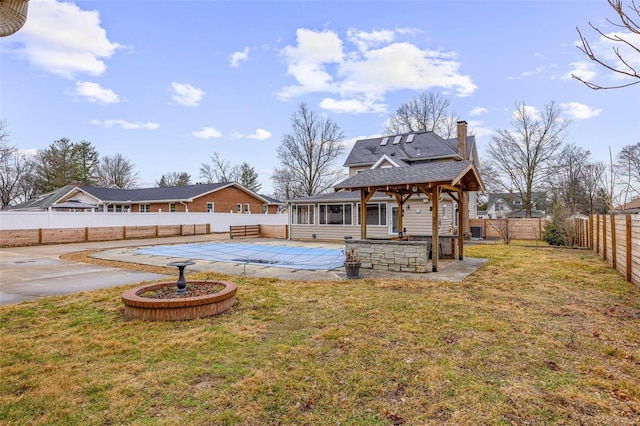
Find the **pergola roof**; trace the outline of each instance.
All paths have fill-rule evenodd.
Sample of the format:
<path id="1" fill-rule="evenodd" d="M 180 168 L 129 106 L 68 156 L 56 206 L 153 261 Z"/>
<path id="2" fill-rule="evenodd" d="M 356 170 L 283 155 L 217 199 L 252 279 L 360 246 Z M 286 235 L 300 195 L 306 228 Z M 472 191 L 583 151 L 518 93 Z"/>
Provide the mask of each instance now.
<path id="1" fill-rule="evenodd" d="M 395 192 L 408 192 L 413 185 L 422 185 L 429 186 L 435 184 L 444 184 L 458 187 L 463 191 L 484 191 L 484 186 L 472 161 L 449 161 L 447 162 L 431 162 L 413 166 L 371 169 L 361 171 L 357 174 L 335 185 L 334 190 L 349 190 L 366 189 L 370 191 Z"/>

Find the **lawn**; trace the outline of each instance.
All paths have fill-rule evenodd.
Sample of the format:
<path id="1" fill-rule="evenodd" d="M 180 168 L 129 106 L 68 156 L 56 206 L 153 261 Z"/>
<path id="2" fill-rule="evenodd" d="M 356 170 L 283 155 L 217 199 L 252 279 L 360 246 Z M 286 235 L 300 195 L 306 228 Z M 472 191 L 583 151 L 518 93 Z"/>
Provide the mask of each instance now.
<path id="1" fill-rule="evenodd" d="M 338 282 L 295 282 L 204 274 L 190 274 L 189 279 L 224 278 L 238 283 L 238 305 L 218 317 L 175 323 L 153 323 L 123 318 L 120 296 L 126 286 L 0 307 L 0 425 L 111 425 L 115 424 L 166 425 L 408 425 L 425 424 L 636 425 L 640 423 L 640 292 L 589 251 L 499 245 L 467 247 L 466 256 L 491 258 L 489 263 L 461 284 L 416 280 L 353 280 Z"/>

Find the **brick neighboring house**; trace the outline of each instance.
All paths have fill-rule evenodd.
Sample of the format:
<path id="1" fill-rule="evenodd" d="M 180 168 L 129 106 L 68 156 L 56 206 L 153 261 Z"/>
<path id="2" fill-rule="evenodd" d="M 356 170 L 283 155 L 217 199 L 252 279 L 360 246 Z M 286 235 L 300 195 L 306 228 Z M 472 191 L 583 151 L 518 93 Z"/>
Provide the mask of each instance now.
<path id="1" fill-rule="evenodd" d="M 30 210 L 55 209 L 69 211 L 88 210 L 93 208 L 97 211 L 114 212 L 202 212 L 254 214 L 277 214 L 281 202 L 272 198 L 255 193 L 236 182 L 229 183 L 199 184 L 184 186 L 125 189 L 68 185 L 10 208 L 12 210 Z"/>
<path id="2" fill-rule="evenodd" d="M 399 134 L 356 141 L 344 164 L 348 169 L 350 179 L 362 172 L 378 169 L 390 169 L 416 172 L 418 179 L 429 178 L 423 175 L 426 165 L 471 163 L 476 170 L 479 162 L 475 137 L 467 134 L 467 123 L 461 120 L 457 125 L 457 134 L 455 138 L 445 139 L 430 131 Z M 334 240 L 341 239 L 347 235 L 356 236 L 360 234 L 360 191 L 339 191 L 334 193 L 288 200 L 290 207 L 290 235 L 292 239 L 308 239 L 313 238 Z M 385 238 L 405 231 L 410 235 L 432 235 L 432 203 L 423 195 L 417 193 L 405 202 L 403 211 L 399 211 L 398 203 L 385 193 L 376 193 L 367 204 L 367 236 Z M 457 203 L 444 192 L 439 205 L 439 231 L 442 235 L 454 233 L 458 226 Z M 465 195 L 466 213 L 465 232 L 470 232 L 467 219 L 476 217 L 477 193 L 468 191 Z M 398 215 L 402 215 L 403 229 L 398 229 Z"/>

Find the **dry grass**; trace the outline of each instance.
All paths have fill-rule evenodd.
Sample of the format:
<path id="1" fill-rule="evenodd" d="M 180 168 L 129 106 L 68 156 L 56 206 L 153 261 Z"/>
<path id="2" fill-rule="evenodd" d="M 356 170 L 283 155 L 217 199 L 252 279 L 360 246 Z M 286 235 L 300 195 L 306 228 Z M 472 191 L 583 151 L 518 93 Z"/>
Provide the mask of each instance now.
<path id="1" fill-rule="evenodd" d="M 540 424 L 638 425 L 640 421 L 640 292 L 589 252 L 497 245 L 468 247 L 466 255 L 491 258 L 491 262 L 461 284 L 423 281 L 351 280 L 343 282 L 290 282 L 222 276 L 239 284 L 239 302 L 232 310 L 218 317 L 179 323 L 147 323 L 122 317 L 121 287 L 0 307 L 0 423 L 5 424 L 141 424 L 252 425 L 289 424 L 330 425 L 499 424 Z M 190 279 L 213 278 L 214 274 L 193 274 Z"/>

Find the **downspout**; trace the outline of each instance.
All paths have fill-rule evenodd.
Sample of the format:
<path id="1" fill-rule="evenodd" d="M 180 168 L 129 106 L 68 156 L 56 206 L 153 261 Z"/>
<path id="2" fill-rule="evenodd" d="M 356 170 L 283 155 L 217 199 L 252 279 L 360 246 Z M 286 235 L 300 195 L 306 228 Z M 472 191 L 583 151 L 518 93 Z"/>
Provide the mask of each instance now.
<path id="1" fill-rule="evenodd" d="M 189 212 L 188 206 L 185 202 L 181 201 L 180 200 L 180 204 L 184 205 L 185 207 L 185 212 L 189 213 L 187 212 Z"/>

